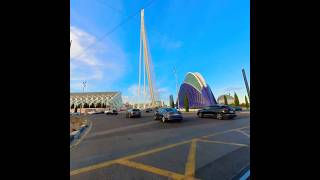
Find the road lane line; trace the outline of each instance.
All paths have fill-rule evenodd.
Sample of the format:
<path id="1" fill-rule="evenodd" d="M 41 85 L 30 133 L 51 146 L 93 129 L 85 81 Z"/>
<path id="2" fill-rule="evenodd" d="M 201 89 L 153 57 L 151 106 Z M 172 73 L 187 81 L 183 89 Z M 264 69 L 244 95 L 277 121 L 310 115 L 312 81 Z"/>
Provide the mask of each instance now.
<path id="1" fill-rule="evenodd" d="M 143 152 L 127 156 L 117 159 L 104 162 L 93 165 L 89 165 L 89 166 L 78 169 L 70 172 L 70 176 L 71 176 L 87 172 L 95 170 L 101 168 L 109 166 L 115 163 L 120 160 L 128 160 L 143 156 L 158 152 L 163 150 L 167 149 L 180 145 L 192 142 L 192 140 L 196 139 L 198 140 L 210 142 L 219 143 L 218 141 L 211 141 L 202 139 L 192 138 L 192 139 L 184 141 L 178 142 L 180 143 L 171 144 L 166 146 L 153 149 Z M 227 132 L 232 131 L 239 129 L 247 128 L 249 126 L 243 126 L 245 127 L 237 128 L 225 131 L 212 134 L 207 137 L 210 137 Z M 232 144 L 228 143 L 231 145 L 235 145 L 233 142 Z M 242 146 L 243 146 L 243 144 L 239 144 Z M 204 137 L 206 136 L 201 136 Z M 249 145 L 244 145 L 247 146 Z"/>
<path id="2" fill-rule="evenodd" d="M 246 128 L 251 127 L 249 126 L 244 126 L 242 127 L 233 129 L 220 132 L 218 132 L 211 134 L 203 136 L 202 137 L 202 138 L 206 138 L 221 134 L 234 131 Z"/>
<path id="3" fill-rule="evenodd" d="M 153 124 L 157 123 L 159 122 L 153 121 L 151 122 L 149 122 L 137 124 L 129 126 L 117 128 L 111 129 L 105 131 L 94 133 L 89 136 L 88 137 L 90 138 L 98 136 L 105 135 L 117 132 L 126 130 L 139 127 Z"/>
<path id="4" fill-rule="evenodd" d="M 235 130 L 240 133 L 241 133 L 249 138 L 250 138 L 250 135 L 245 132 L 240 130 Z"/>
<path id="5" fill-rule="evenodd" d="M 116 160 L 112 160 L 110 161 L 109 161 L 93 165 L 82 168 L 75 170 L 74 170 L 70 172 L 70 176 L 74 176 L 75 175 L 80 174 L 91 171 L 101 168 L 110 166 L 116 163 L 118 161 Z"/>
<path id="6" fill-rule="evenodd" d="M 71 176 L 82 173 L 92 171 L 97 169 L 106 167 L 111 165 L 119 161 L 132 159 L 138 157 L 147 155 L 161 151 L 167 149 L 190 142 L 190 140 L 186 141 L 184 141 L 177 143 L 168 145 L 163 147 L 152 149 L 151 150 L 139 153 L 127 156 L 114 160 L 112 160 L 97 164 L 88 166 L 83 168 L 78 169 L 70 172 L 70 176 Z"/>
<path id="7" fill-rule="evenodd" d="M 138 169 L 149 172 L 163 176 L 174 179 L 178 180 L 180 179 L 184 179 L 185 176 L 184 175 L 173 172 L 166 170 L 162 169 L 147 165 L 131 161 L 125 160 L 120 160 L 122 161 L 118 161 L 118 165 L 119 164 L 133 168 Z"/>
<path id="8" fill-rule="evenodd" d="M 190 144 L 189 152 L 187 162 L 185 168 L 185 175 L 189 177 L 194 177 L 195 175 L 195 170 L 196 154 L 196 145 L 197 139 L 193 139 Z"/>
<path id="9" fill-rule="evenodd" d="M 203 139 L 199 139 L 198 141 L 207 142 L 214 143 L 223 144 L 232 145 L 239 146 L 248 147 L 250 146 L 246 144 L 234 143 L 229 142 L 215 141 Z"/>
<path id="10" fill-rule="evenodd" d="M 128 156 L 127 156 L 121 159 L 127 159 L 127 160 L 136 158 L 142 156 L 148 155 L 154 153 L 167 149 L 177 146 L 188 143 L 192 140 L 186 140 L 188 141 L 183 141 L 178 143 L 172 144 L 162 147 L 157 148 L 144 152 Z"/>

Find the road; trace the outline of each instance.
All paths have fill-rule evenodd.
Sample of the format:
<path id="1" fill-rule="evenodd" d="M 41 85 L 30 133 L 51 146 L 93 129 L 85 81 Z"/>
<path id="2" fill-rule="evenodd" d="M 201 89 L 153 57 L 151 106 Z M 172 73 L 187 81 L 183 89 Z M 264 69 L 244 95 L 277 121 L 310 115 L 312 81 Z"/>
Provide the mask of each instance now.
<path id="1" fill-rule="evenodd" d="M 237 179 L 249 169 L 250 161 L 250 113 L 238 113 L 238 116 L 232 120 L 218 120 L 211 118 L 198 118 L 195 113 L 183 113 L 184 119 L 181 123 L 174 122 L 164 123 L 153 120 L 153 113 L 143 113 L 141 118 L 135 118 L 131 119 L 125 118 L 125 114 L 121 113 L 118 116 L 112 115 L 98 114 L 85 116 L 92 122 L 92 128 L 77 146 L 70 150 L 70 179 L 74 180 L 93 179 L 118 179 L 122 180 L 131 179 L 147 180 L 152 179 L 201 179 L 205 180 L 214 179 Z"/>

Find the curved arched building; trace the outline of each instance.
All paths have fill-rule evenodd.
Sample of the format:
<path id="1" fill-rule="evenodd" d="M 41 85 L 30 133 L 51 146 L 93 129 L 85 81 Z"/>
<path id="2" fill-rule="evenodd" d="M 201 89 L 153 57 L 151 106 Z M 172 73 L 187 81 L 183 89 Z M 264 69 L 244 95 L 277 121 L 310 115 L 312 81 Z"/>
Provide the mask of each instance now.
<path id="1" fill-rule="evenodd" d="M 196 72 L 192 73 L 193 72 L 189 72 L 186 76 L 184 80 L 184 81 L 180 87 L 178 95 L 179 99 L 179 108 L 184 108 L 184 100 L 185 96 L 187 96 L 189 101 L 189 108 L 195 108 L 213 105 L 218 103 L 217 102 L 209 86 L 205 81 L 201 74 Z"/>

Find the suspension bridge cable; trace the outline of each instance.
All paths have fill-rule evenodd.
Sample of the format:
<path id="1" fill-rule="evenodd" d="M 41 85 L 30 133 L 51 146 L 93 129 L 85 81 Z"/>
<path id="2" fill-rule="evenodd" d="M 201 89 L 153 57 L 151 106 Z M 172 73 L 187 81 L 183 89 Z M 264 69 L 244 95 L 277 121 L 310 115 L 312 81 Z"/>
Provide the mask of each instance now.
<path id="1" fill-rule="evenodd" d="M 150 0 L 150 1 L 137 11 L 133 13 L 126 18 L 121 22 L 118 24 L 113 28 L 102 36 L 96 41 L 90 45 L 88 46 L 81 52 L 77 55 L 71 58 L 76 58 L 80 56 L 85 53 L 88 49 L 92 48 L 93 46 L 97 44 L 97 42 L 101 41 L 116 30 L 138 14 L 139 14 L 141 10 L 146 8 L 150 6 L 155 0 Z"/>

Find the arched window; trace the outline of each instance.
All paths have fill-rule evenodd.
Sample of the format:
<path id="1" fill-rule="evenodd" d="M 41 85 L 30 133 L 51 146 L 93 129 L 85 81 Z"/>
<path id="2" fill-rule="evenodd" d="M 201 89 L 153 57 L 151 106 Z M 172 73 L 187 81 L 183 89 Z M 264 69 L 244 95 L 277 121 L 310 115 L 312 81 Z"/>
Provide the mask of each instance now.
<path id="1" fill-rule="evenodd" d="M 93 102 L 90 106 L 90 108 L 95 108 L 95 104 L 94 106 Z"/>

